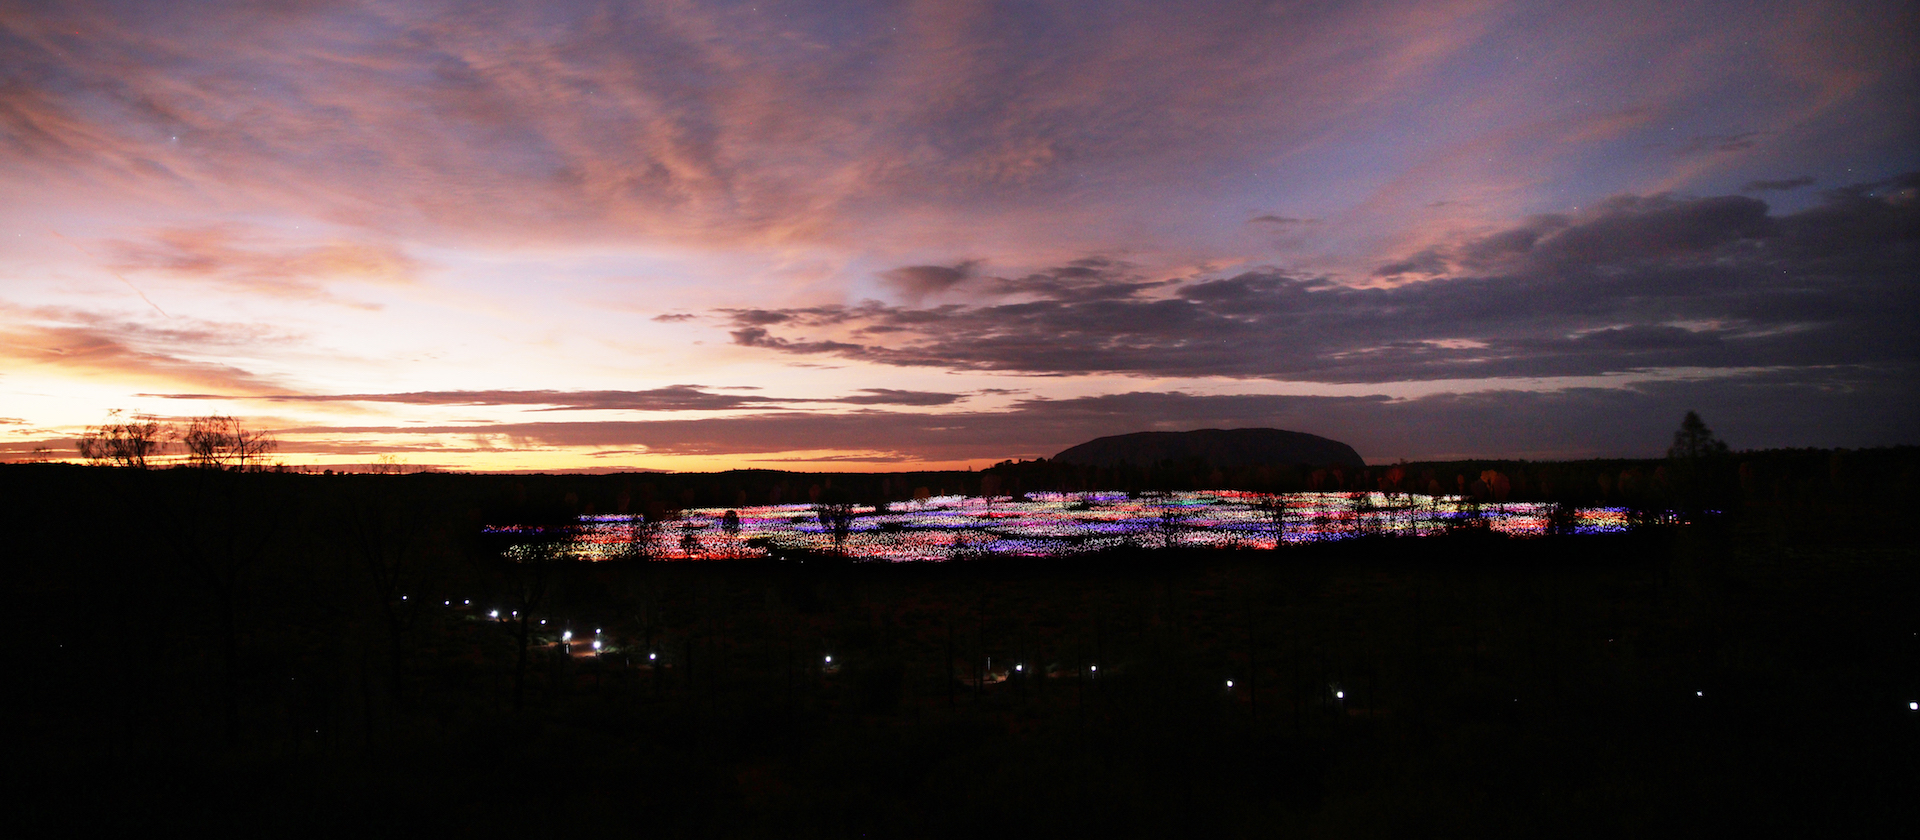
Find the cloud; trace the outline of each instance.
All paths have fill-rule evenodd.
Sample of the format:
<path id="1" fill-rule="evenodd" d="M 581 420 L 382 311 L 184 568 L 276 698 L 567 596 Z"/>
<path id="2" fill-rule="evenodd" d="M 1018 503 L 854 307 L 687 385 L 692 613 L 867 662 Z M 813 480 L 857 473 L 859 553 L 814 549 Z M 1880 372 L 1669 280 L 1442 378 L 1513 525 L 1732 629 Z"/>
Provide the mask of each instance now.
<path id="1" fill-rule="evenodd" d="M 1676 150 L 1676 154 L 1684 156 L 1743 151 L 1752 148 L 1755 144 L 1754 138 L 1760 136 L 1762 132 L 1748 131 L 1733 134 L 1699 135 L 1691 138 L 1683 145 Z"/>
<path id="2" fill-rule="evenodd" d="M 804 403 L 867 405 L 942 406 L 966 399 L 966 395 L 947 393 L 879 388 L 859 389 L 855 394 L 834 398 L 788 398 L 711 393 L 699 385 L 676 385 L 637 391 L 474 390 L 344 394 L 269 394 L 241 395 L 198 393 L 143 394 L 139 396 L 186 400 L 222 400 L 239 398 L 272 402 L 368 402 L 447 406 L 528 406 L 540 411 L 611 410 L 668 412 L 683 411 L 724 411 Z"/>
<path id="3" fill-rule="evenodd" d="M 1919 272 L 1920 174 L 1832 191 L 1816 207 L 1779 217 L 1754 197 L 1619 196 L 1577 214 L 1536 216 L 1510 228 L 1438 245 L 1381 269 L 1380 274 L 1426 278 L 1387 287 L 1355 288 L 1329 278 L 1270 269 L 1191 279 L 1146 281 L 1121 264 L 1094 259 L 1021 278 L 983 281 L 1018 300 L 925 308 L 879 304 L 717 312 L 732 321 L 735 344 L 792 354 L 829 355 L 889 365 L 1044 374 L 1199 376 L 1352 382 L 1586 375 L 1662 369 L 1848 365 L 1906 369 L 1920 367 L 1920 298 L 1910 279 Z M 811 334 L 790 339 L 783 334 L 798 328 Z"/>
<path id="4" fill-rule="evenodd" d="M 952 290 L 967 279 L 977 265 L 977 261 L 964 261 L 954 266 L 922 265 L 901 267 L 882 272 L 880 276 L 883 282 L 899 291 L 908 299 L 917 301 L 924 297 Z"/>
<path id="5" fill-rule="evenodd" d="M 120 240 L 110 243 L 110 268 L 128 272 L 149 271 L 214 284 L 231 290 L 274 297 L 346 303 L 332 289 L 343 283 L 398 285 L 412 283 L 420 265 L 396 246 L 339 240 L 313 244 L 291 244 L 262 232 L 229 225 L 215 227 L 160 230 L 141 241 Z"/>
<path id="6" fill-rule="evenodd" d="M 1145 4 L 1082 9 L 961 4 L 622 4 L 570 7 L 531 3 L 489 3 L 483 13 L 410 5 L 201 3 L 189 22 L 124 3 L 75 1 L 8 15 L 0 27 L 13 83 L 0 89 L 0 153 L 11 168 L 56 183 L 203 200 L 211 194 L 249 206 L 319 205 L 319 215 L 384 231 L 443 228 L 526 241 L 647 237 L 658 242 L 869 241 L 880 228 L 1037 222 L 1095 230 L 1099 212 L 1064 212 L 1089 171 L 1134 190 L 1179 183 L 1217 161 L 1315 137 L 1324 120 L 1359 111 L 1467 47 L 1486 25 L 1476 1 L 1406 9 L 1306 8 L 1279 15 L 1230 4 L 1174 9 Z M 973 215 L 982 206 L 1012 203 L 1020 212 Z"/>
<path id="7" fill-rule="evenodd" d="M 268 393 L 287 389 L 277 379 L 223 361 L 238 349 L 285 343 L 295 338 L 261 325 L 170 319 L 159 325 L 106 314 L 59 308 L 23 308 L 0 304 L 0 366 L 10 370 L 51 369 L 76 378 L 130 381 L 149 387 L 158 385 L 250 393 Z"/>
<path id="8" fill-rule="evenodd" d="M 1579 388 L 1550 391 L 1497 390 L 1397 400 L 1382 396 L 1199 395 L 1181 392 L 1130 392 L 1064 399 L 1021 399 L 1008 410 L 934 414 L 882 411 L 843 413 L 777 412 L 697 420 L 604 421 L 453 426 L 282 429 L 281 434 L 414 436 L 455 441 L 481 436 L 531 447 L 576 447 L 653 455 L 760 456 L 823 451 L 854 460 L 952 461 L 1047 456 L 1094 437 L 1144 430 L 1274 427 L 1310 432 L 1350 443 L 1374 464 L 1398 458 L 1511 457 L 1658 457 L 1686 411 L 1697 410 L 1736 448 L 1887 445 L 1907 440 L 1920 419 L 1916 388 L 1910 377 L 1835 369 L 1818 381 L 1762 375 L 1647 383 L 1621 388 Z"/>
<path id="9" fill-rule="evenodd" d="M 1814 178 L 1806 176 L 1801 176 L 1778 180 L 1752 180 L 1741 186 L 1741 192 L 1749 192 L 1789 191 L 1816 183 Z"/>

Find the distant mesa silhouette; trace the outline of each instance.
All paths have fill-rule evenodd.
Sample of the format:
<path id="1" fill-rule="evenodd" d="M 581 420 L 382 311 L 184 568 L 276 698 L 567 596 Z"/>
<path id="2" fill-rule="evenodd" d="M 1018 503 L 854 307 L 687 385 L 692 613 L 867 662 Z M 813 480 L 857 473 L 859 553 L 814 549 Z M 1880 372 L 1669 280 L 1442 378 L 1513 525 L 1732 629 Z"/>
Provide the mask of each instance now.
<path id="1" fill-rule="evenodd" d="M 1126 462 L 1138 466 L 1149 466 L 1165 460 L 1182 461 L 1200 459 L 1217 466 L 1308 465 L 1365 468 L 1365 462 L 1350 445 L 1312 434 L 1268 428 L 1206 429 L 1182 432 L 1143 432 L 1103 437 L 1065 449 L 1053 458 L 1057 461 L 1109 468 Z"/>

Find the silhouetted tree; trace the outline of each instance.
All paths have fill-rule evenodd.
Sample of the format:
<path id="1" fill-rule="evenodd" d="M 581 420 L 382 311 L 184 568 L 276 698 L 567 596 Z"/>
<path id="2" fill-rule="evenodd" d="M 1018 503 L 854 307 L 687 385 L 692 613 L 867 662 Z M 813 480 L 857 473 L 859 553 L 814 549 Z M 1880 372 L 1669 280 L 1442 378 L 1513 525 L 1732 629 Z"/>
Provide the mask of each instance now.
<path id="1" fill-rule="evenodd" d="M 255 466 L 264 455 L 277 447 L 277 442 L 265 432 L 247 429 L 236 417 L 218 415 L 191 418 L 181 440 L 187 450 L 188 462 L 197 467 L 246 469 Z"/>
<path id="2" fill-rule="evenodd" d="M 1712 506 L 1716 496 L 1713 472 L 1715 464 L 1729 453 L 1729 447 L 1712 433 L 1695 411 L 1688 411 L 1669 449 L 1669 483 L 1682 509 L 1689 514 L 1697 514 Z"/>
<path id="3" fill-rule="evenodd" d="M 1668 453 L 1670 459 L 1681 462 L 1698 462 L 1703 459 L 1728 454 L 1729 447 L 1712 433 L 1696 412 L 1690 410 L 1686 414 L 1680 428 L 1676 433 Z"/>
<path id="4" fill-rule="evenodd" d="M 855 505 L 850 502 L 837 502 L 816 503 L 814 510 L 823 527 L 830 530 L 836 554 L 844 555 L 844 544 L 850 533 L 852 523 L 855 517 Z"/>
<path id="5" fill-rule="evenodd" d="M 1276 549 L 1285 546 L 1284 538 L 1289 514 L 1286 495 L 1277 493 L 1270 493 L 1259 496 L 1254 505 L 1269 522 L 1276 542 Z"/>
<path id="6" fill-rule="evenodd" d="M 158 454 L 166 446 L 162 437 L 164 429 L 157 419 L 148 415 L 137 415 L 129 421 L 113 422 L 122 415 L 118 409 L 109 412 L 109 422 L 89 429 L 76 444 L 79 454 L 94 464 L 146 468 L 150 456 Z"/>

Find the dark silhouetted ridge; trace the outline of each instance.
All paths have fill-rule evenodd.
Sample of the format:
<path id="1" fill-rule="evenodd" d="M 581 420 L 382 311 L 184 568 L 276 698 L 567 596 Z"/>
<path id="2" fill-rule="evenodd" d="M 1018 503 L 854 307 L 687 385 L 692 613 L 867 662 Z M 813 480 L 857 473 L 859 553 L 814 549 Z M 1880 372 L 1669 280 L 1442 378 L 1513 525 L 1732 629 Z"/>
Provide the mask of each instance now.
<path id="1" fill-rule="evenodd" d="M 1310 434 L 1269 428 L 1207 429 L 1182 432 L 1142 432 L 1098 438 L 1062 451 L 1052 460 L 1105 467 L 1129 463 L 1144 467 L 1166 460 L 1183 461 L 1199 458 L 1216 466 L 1280 465 L 1334 465 L 1362 468 L 1366 464 L 1349 444 Z"/>

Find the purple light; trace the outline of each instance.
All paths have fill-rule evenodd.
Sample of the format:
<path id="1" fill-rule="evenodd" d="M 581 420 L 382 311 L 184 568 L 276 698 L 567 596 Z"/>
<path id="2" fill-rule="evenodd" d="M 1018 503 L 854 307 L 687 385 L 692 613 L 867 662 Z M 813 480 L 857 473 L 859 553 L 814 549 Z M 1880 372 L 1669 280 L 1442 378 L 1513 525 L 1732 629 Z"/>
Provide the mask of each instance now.
<path id="1" fill-rule="evenodd" d="M 861 507 L 844 539 L 837 542 L 808 504 L 736 507 L 738 530 L 721 527 L 725 509 L 692 509 L 657 531 L 637 532 L 630 517 L 613 515 L 584 516 L 570 532 L 569 554 L 583 560 L 617 559 L 637 550 L 654 559 L 736 559 L 784 556 L 793 552 L 840 553 L 866 561 L 929 562 L 983 555 L 1045 557 L 1097 552 L 1132 545 L 1149 547 L 1171 542 L 1190 547 L 1271 549 L 1275 545 L 1348 539 L 1371 534 L 1422 536 L 1444 533 L 1474 516 L 1493 532 L 1522 537 L 1546 534 L 1551 505 L 1521 501 L 1472 509 L 1460 497 L 1373 493 L 1295 493 L 1277 497 L 1286 513 L 1285 531 L 1279 530 L 1262 505 L 1271 497 L 1236 491 L 1186 491 L 1131 499 L 1119 492 L 1028 494 L 1028 500 L 951 496 L 892 504 L 887 514 Z M 1575 533 L 1616 532 L 1627 528 L 1626 509 L 1601 507 L 1575 510 Z M 487 532 L 539 536 L 549 532 L 525 526 L 490 526 Z M 507 549 L 509 558 L 526 548 Z"/>

